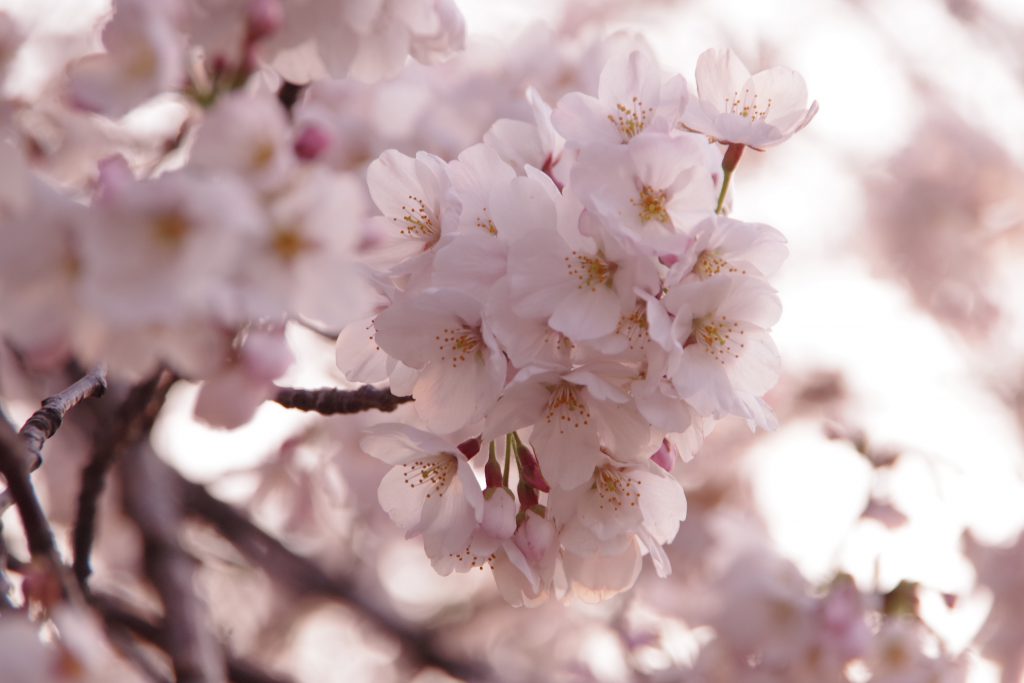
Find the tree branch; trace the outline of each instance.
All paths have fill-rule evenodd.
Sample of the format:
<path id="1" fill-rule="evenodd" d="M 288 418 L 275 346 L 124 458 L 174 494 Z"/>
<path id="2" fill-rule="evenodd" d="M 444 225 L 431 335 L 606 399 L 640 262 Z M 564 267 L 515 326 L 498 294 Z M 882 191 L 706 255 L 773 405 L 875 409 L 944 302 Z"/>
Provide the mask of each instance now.
<path id="1" fill-rule="evenodd" d="M 102 396 L 106 389 L 106 372 L 104 366 L 99 366 L 63 391 L 42 401 L 42 407 L 29 418 L 18 433 L 23 440 L 27 450 L 26 465 L 29 472 L 34 471 L 42 464 L 42 448 L 46 440 L 55 434 L 61 425 L 66 414 L 79 403 L 87 398 Z M 11 493 L 6 489 L 0 495 L 0 514 L 14 502 Z"/>
<path id="2" fill-rule="evenodd" d="M 182 517 L 182 488 L 171 475 L 173 470 L 159 462 L 146 443 L 140 443 L 137 449 L 120 462 L 123 501 L 126 514 L 135 521 L 143 537 L 145 571 L 162 602 L 165 616 L 162 641 L 171 660 L 177 683 L 222 683 L 225 679 L 224 660 L 212 633 L 203 607 L 193 588 L 195 561 L 180 546 L 177 536 Z"/>
<path id="3" fill-rule="evenodd" d="M 158 621 L 153 621 L 137 613 L 121 601 L 108 596 L 94 596 L 90 600 L 93 607 L 100 613 L 107 625 L 123 629 L 152 644 L 161 649 L 166 649 L 164 624 Z M 266 672 L 250 662 L 226 653 L 227 678 L 234 683 L 292 683 L 292 679 Z"/>
<path id="4" fill-rule="evenodd" d="M 189 481 L 171 469 L 182 492 L 186 515 L 197 518 L 210 526 L 233 545 L 241 554 L 275 581 L 298 595 L 331 599 L 352 607 L 382 631 L 401 643 L 408 656 L 418 664 L 436 667 L 455 677 L 474 680 L 486 680 L 490 676 L 483 665 L 449 657 L 439 652 L 431 637 L 397 618 L 369 600 L 350 579 L 331 575 L 313 561 L 292 552 L 279 540 L 257 526 L 241 511 L 215 497 L 201 485 Z"/>
<path id="5" fill-rule="evenodd" d="M 74 573 L 83 588 L 91 572 L 90 556 L 94 538 L 99 498 L 105 487 L 106 476 L 115 461 L 121 453 L 147 437 L 150 429 L 165 400 L 167 392 L 176 379 L 173 373 L 162 369 L 148 380 L 133 387 L 115 412 L 110 433 L 102 434 L 88 464 L 83 470 L 75 520 L 72 536 Z"/>
<path id="6" fill-rule="evenodd" d="M 56 549 L 53 532 L 31 482 L 28 464 L 31 460 L 29 448 L 6 420 L 0 420 L 0 472 L 6 480 L 9 492 L 18 510 L 33 561 L 39 562 L 46 574 L 55 578 L 63 595 L 72 598 L 80 597 L 73 582 L 69 578 L 65 567 Z"/>
<path id="7" fill-rule="evenodd" d="M 19 432 L 20 436 L 24 439 L 30 452 L 35 456 L 33 461 L 29 466 L 30 471 L 37 469 L 42 463 L 42 448 L 45 440 L 54 435 L 61 425 L 67 412 L 84 400 L 91 397 L 99 397 L 103 395 L 107 387 L 105 367 L 99 366 L 63 391 L 42 401 L 42 407 L 29 418 Z"/>
<path id="8" fill-rule="evenodd" d="M 385 412 L 392 412 L 400 405 L 412 400 L 412 396 L 396 396 L 387 388 L 377 388 L 370 385 L 365 385 L 355 390 L 342 390 L 333 388 L 309 389 L 279 388 L 273 400 L 286 407 L 328 415 L 355 413 L 375 409 Z"/>

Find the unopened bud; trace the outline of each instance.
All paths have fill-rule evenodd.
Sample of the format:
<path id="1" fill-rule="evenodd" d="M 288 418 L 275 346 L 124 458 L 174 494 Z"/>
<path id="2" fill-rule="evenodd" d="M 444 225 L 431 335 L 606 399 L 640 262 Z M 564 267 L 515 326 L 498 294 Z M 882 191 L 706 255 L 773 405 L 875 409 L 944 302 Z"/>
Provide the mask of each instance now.
<path id="1" fill-rule="evenodd" d="M 520 502 L 521 509 L 526 510 L 539 503 L 539 499 L 537 489 L 530 485 L 526 481 L 521 480 L 518 485 L 518 495 Z"/>
<path id="2" fill-rule="evenodd" d="M 503 480 L 501 467 L 497 460 L 493 457 L 488 460 L 485 466 L 485 480 L 487 488 L 499 488 L 503 486 Z"/>
<path id="3" fill-rule="evenodd" d="M 332 141 L 332 138 L 329 132 L 321 126 L 316 124 L 308 124 L 298 136 L 294 144 L 295 153 L 300 159 L 307 160 L 311 160 L 317 158 L 325 151 Z"/>
<path id="4" fill-rule="evenodd" d="M 248 4 L 247 17 L 247 29 L 249 42 L 256 42 L 265 38 L 278 30 L 284 22 L 284 10 L 280 0 L 253 0 Z"/>
<path id="5" fill-rule="evenodd" d="M 519 449 L 518 453 L 522 468 L 521 474 L 524 481 L 534 488 L 544 492 L 550 492 L 550 486 L 546 481 L 542 473 L 538 460 L 529 448 L 524 446 Z"/>
<path id="6" fill-rule="evenodd" d="M 651 461 L 663 468 L 665 471 L 670 472 L 673 470 L 675 462 L 675 454 L 669 441 L 665 438 L 661 446 L 651 457 Z"/>

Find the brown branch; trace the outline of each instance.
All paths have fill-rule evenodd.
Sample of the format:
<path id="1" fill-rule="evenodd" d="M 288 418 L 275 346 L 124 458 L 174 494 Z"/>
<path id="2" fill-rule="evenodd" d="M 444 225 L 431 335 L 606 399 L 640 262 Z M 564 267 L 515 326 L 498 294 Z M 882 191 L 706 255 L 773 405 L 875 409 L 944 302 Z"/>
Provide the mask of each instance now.
<path id="1" fill-rule="evenodd" d="M 18 433 L 27 447 L 26 464 L 29 472 L 34 471 L 42 464 L 42 448 L 46 440 L 55 434 L 61 425 L 66 414 L 79 403 L 87 398 L 102 396 L 107 387 L 105 367 L 100 366 L 61 392 L 42 401 L 42 407 L 27 420 Z M 0 514 L 14 502 L 11 493 L 6 490 L 0 493 Z"/>
<path id="2" fill-rule="evenodd" d="M 165 400 L 167 392 L 176 379 L 173 373 L 163 369 L 147 380 L 131 388 L 113 416 L 111 431 L 100 438 L 88 464 L 83 470 L 72 537 L 74 573 L 83 588 L 91 572 L 90 556 L 94 538 L 99 499 L 105 487 L 107 473 L 120 454 L 147 437 L 150 429 Z"/>
<path id="3" fill-rule="evenodd" d="M 29 470 L 36 470 L 42 463 L 42 448 L 45 440 L 54 435 L 61 425 L 66 414 L 81 401 L 91 397 L 99 397 L 103 395 L 107 387 L 105 367 L 100 366 L 61 392 L 42 401 L 42 407 L 29 418 L 19 432 L 34 457 L 34 461 L 29 466 Z"/>
<path id="4" fill-rule="evenodd" d="M 162 622 L 152 620 L 138 613 L 122 601 L 109 596 L 94 596 L 90 600 L 91 604 L 103 618 L 107 626 L 122 629 L 161 649 L 166 650 L 164 627 Z M 227 677 L 233 683 L 292 683 L 292 679 L 264 671 L 253 663 L 239 657 L 226 654 Z"/>
<path id="5" fill-rule="evenodd" d="M 220 683 L 224 681 L 224 661 L 212 633 L 203 607 L 193 588 L 196 561 L 179 545 L 177 536 L 182 518 L 182 489 L 170 474 L 174 471 L 160 463 L 147 444 L 142 443 L 120 462 L 123 501 L 125 512 L 136 523 L 143 538 L 145 572 L 160 598 L 165 616 L 162 641 L 171 660 L 178 683 Z"/>
<path id="6" fill-rule="evenodd" d="M 332 576 L 313 561 L 291 551 L 279 540 L 257 526 L 241 511 L 215 497 L 201 485 L 191 482 L 172 470 L 182 491 L 186 514 L 197 518 L 213 528 L 254 565 L 266 573 L 268 577 L 298 595 L 331 599 L 351 607 L 382 631 L 400 643 L 410 658 L 418 664 L 436 667 L 457 678 L 486 681 L 490 676 L 482 664 L 451 658 L 438 651 L 433 639 L 423 632 L 384 610 L 372 601 L 347 577 Z"/>
<path id="7" fill-rule="evenodd" d="M 412 396 L 396 396 L 387 388 L 377 388 L 370 385 L 365 385 L 355 390 L 343 390 L 332 388 L 311 389 L 279 388 L 273 400 L 286 407 L 328 415 L 355 413 L 375 409 L 385 412 L 392 412 L 400 405 L 412 400 Z"/>
<path id="8" fill-rule="evenodd" d="M 31 460 L 29 448 L 6 420 L 0 420 L 0 472 L 6 480 L 9 492 L 18 509 L 30 553 L 34 562 L 40 563 L 40 568 L 48 575 L 54 578 L 64 596 L 75 599 L 80 597 L 73 582 L 70 578 L 56 548 L 53 532 L 31 482 L 28 464 Z"/>

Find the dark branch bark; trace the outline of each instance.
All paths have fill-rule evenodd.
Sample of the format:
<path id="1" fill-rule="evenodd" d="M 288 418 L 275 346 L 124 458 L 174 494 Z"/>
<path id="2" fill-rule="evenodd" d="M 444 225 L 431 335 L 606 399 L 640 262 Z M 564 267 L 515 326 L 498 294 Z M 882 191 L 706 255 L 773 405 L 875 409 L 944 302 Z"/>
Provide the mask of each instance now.
<path id="1" fill-rule="evenodd" d="M 28 447 L 6 420 L 0 420 L 0 472 L 6 480 L 9 492 L 18 510 L 33 561 L 41 563 L 47 572 L 56 579 L 64 596 L 73 599 L 81 598 L 70 578 L 55 546 L 53 532 L 31 482 L 28 464 L 31 459 Z"/>
<path id="2" fill-rule="evenodd" d="M 298 595 L 331 599 L 352 607 L 379 629 L 399 642 L 411 660 L 418 664 L 436 667 L 455 677 L 474 680 L 486 680 L 490 676 L 482 665 L 449 657 L 441 653 L 428 635 L 397 618 L 369 600 L 349 578 L 331 575 L 313 561 L 292 552 L 277 539 L 254 524 L 244 513 L 210 494 L 205 487 L 187 480 L 173 472 L 182 490 L 186 514 L 197 518 L 210 526 L 232 544 L 242 555 L 276 582 Z"/>
<path id="3" fill-rule="evenodd" d="M 388 412 L 394 411 L 398 406 L 412 400 L 412 396 L 396 396 L 387 388 L 377 388 L 370 385 L 366 385 L 354 390 L 343 390 L 331 388 L 309 389 L 279 388 L 273 400 L 286 407 L 328 415 L 355 413 L 373 409 Z"/>
<path id="4" fill-rule="evenodd" d="M 182 517 L 182 490 L 171 469 L 160 463 L 147 444 L 143 443 L 120 462 L 124 510 L 135 522 L 143 537 L 145 570 L 163 605 L 165 617 L 162 641 L 171 660 L 178 683 L 223 683 L 225 671 L 222 655 L 211 632 L 206 613 L 193 588 L 195 561 L 182 549 L 177 537 Z"/>
<path id="5" fill-rule="evenodd" d="M 102 396 L 107 387 L 105 367 L 100 366 L 63 391 L 42 401 L 42 407 L 29 418 L 20 431 L 20 435 L 25 441 L 35 460 L 28 465 L 30 470 L 36 470 L 42 463 L 42 448 L 45 440 L 54 435 L 61 425 L 66 413 L 86 398 Z"/>
<path id="6" fill-rule="evenodd" d="M 92 605 L 100 614 L 108 626 L 122 629 L 163 650 L 166 649 L 164 626 L 161 622 L 152 620 L 138 613 L 119 600 L 106 596 L 94 596 L 90 600 Z M 234 683 L 293 683 L 293 679 L 265 671 L 256 665 L 244 659 L 227 654 L 226 659 L 228 679 Z"/>
<path id="7" fill-rule="evenodd" d="M 55 434 L 61 425 L 66 414 L 79 403 L 88 398 L 101 396 L 106 390 L 106 375 L 104 367 L 98 367 L 63 391 L 42 401 L 42 407 L 29 418 L 18 433 L 26 445 L 26 466 L 29 472 L 34 471 L 42 464 L 42 448 L 46 440 Z M 0 493 L 0 514 L 14 502 L 12 494 L 6 490 Z"/>
<path id="8" fill-rule="evenodd" d="M 98 501 L 105 487 L 106 477 L 112 465 L 122 452 L 148 437 L 148 433 L 166 397 L 167 392 L 176 378 L 169 371 L 159 371 L 150 379 L 133 387 L 115 412 L 110 432 L 101 436 L 88 464 L 83 471 L 72 538 L 74 558 L 73 565 L 75 575 L 83 588 L 91 572 L 90 556 L 94 538 Z"/>

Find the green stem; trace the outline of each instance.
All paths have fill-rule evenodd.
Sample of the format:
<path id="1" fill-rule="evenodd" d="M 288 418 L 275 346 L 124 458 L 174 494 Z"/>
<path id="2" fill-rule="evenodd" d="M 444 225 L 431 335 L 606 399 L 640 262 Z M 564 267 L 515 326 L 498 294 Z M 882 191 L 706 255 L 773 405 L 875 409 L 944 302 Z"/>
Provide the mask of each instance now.
<path id="1" fill-rule="evenodd" d="M 724 203 L 730 183 L 733 174 L 733 170 L 729 170 L 724 172 L 722 187 L 719 195 L 715 212 L 716 214 L 721 215 L 724 210 Z"/>

